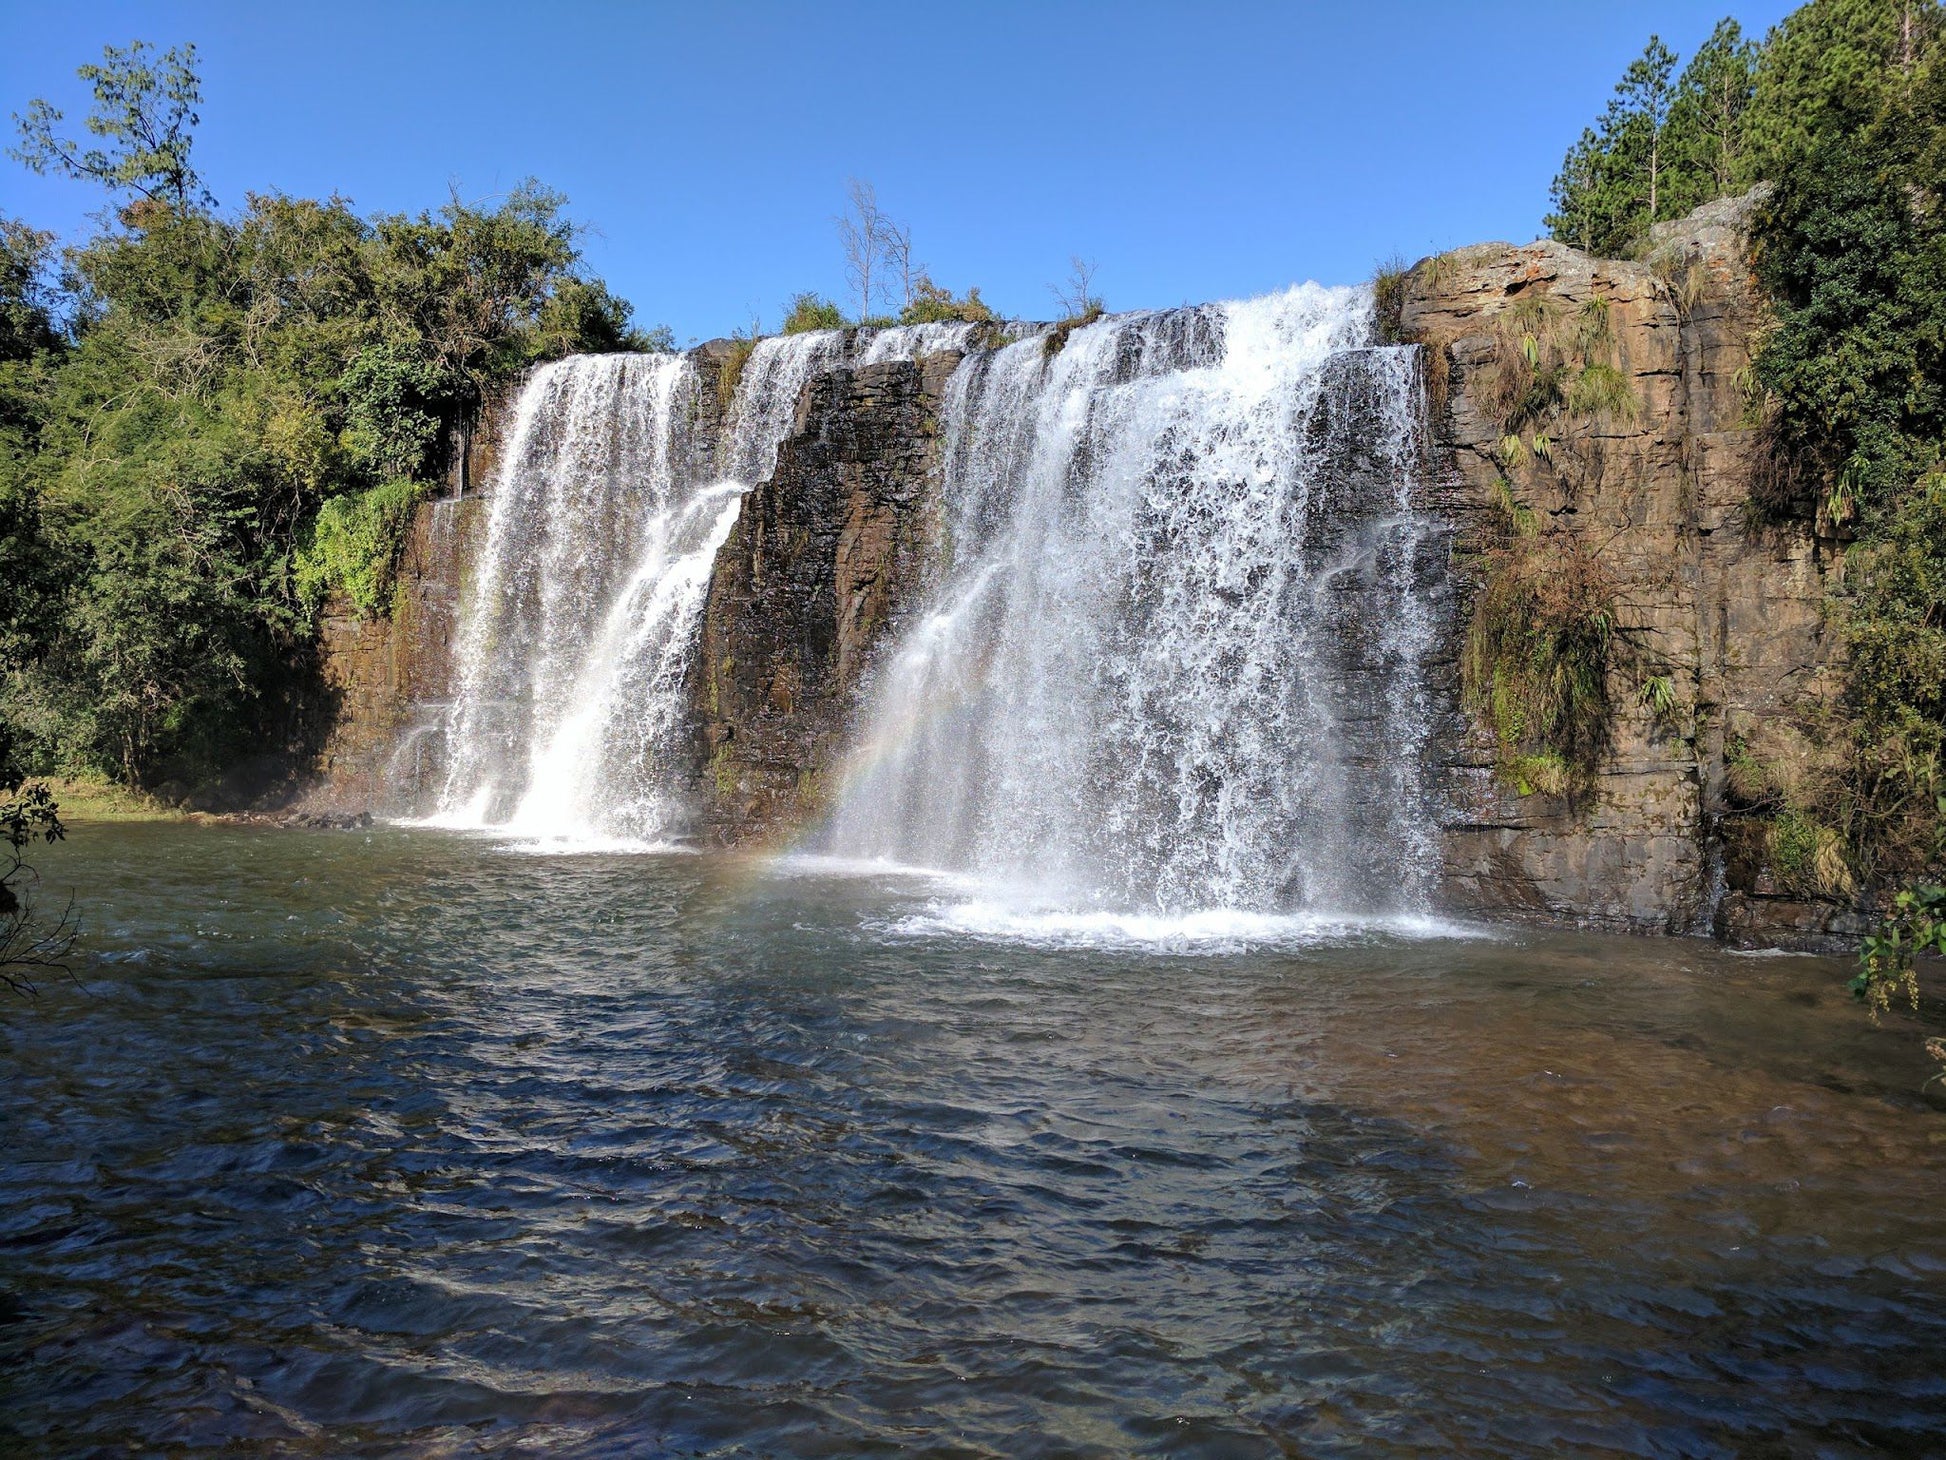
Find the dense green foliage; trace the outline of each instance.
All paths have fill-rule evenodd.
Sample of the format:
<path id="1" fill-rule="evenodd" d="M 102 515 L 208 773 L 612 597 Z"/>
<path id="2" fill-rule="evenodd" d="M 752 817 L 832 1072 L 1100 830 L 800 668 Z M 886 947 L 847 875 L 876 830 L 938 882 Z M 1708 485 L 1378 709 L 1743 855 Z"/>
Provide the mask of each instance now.
<path id="1" fill-rule="evenodd" d="M 1678 74 L 1675 56 L 1655 37 L 1627 69 L 1602 117 L 1570 149 L 1554 182 L 1547 225 L 1555 238 L 1596 254 L 1625 257 L 1641 251 L 1651 224 L 1683 216 L 1699 204 L 1783 176 L 1825 138 L 1854 134 L 1909 95 L 1942 31 L 1937 0 L 1812 0 L 1779 23 L 1760 45 L 1750 42 L 1734 19 L 1724 19 Z"/>
<path id="2" fill-rule="evenodd" d="M 38 878 L 25 856 L 35 842 L 54 843 L 67 835 L 52 793 L 44 783 L 27 783 L 18 766 L 0 764 L 0 985 L 15 993 L 33 993 L 35 976 L 52 971 L 68 972 L 66 960 L 79 930 L 71 904 L 51 920 L 37 904 Z"/>
<path id="3" fill-rule="evenodd" d="M 1938 65 L 1938 9 L 1925 5 L 1910 55 L 1893 48 L 1887 23 L 1874 30 L 1883 67 L 1876 114 L 1865 120 L 1835 99 L 1825 107 L 1826 128 L 1793 134 L 1800 150 L 1783 156 L 1759 231 L 1758 265 L 1775 318 L 1756 361 L 1755 381 L 1780 454 L 1792 467 L 1782 478 L 1802 489 L 1764 502 L 1767 514 L 1820 517 L 1828 531 L 1853 535 L 1846 576 L 1849 595 L 1835 615 L 1851 654 L 1846 709 L 1847 772 L 1805 808 L 1841 831 L 1853 864 L 1869 882 L 1912 875 L 1937 860 L 1937 786 L 1946 739 L 1946 478 L 1939 473 L 1946 450 L 1946 224 L 1935 203 L 1946 186 L 1946 68 Z M 1832 47 L 1833 62 L 1855 67 L 1861 49 Z"/>
<path id="4" fill-rule="evenodd" d="M 341 592 L 354 611 L 365 618 L 380 615 L 389 604 L 407 527 L 428 489 L 424 483 L 401 477 L 361 492 L 344 493 L 324 500 L 293 559 L 293 584 L 299 600 L 315 614 L 331 591 Z"/>
<path id="5" fill-rule="evenodd" d="M 1789 14 L 1765 39 L 1743 130 L 1745 160 L 1731 187 L 1781 177 L 1820 141 L 1857 130 L 1909 96 L 1912 83 L 1926 67 L 1942 33 L 1942 14 L 1936 0 L 1813 0 Z"/>
<path id="6" fill-rule="evenodd" d="M 533 362 L 576 350 L 667 347 L 667 336 L 632 333 L 628 307 L 584 273 L 563 197 L 527 182 L 490 206 L 453 199 L 435 213 L 362 217 L 347 202 L 252 194 L 235 214 L 216 211 L 187 163 L 196 96 L 191 51 L 155 60 L 138 46 L 89 69 L 98 102 L 88 127 L 109 145 L 89 151 L 58 137 L 59 113 L 36 103 L 21 121 L 23 161 L 99 179 L 123 196 L 106 227 L 63 252 L 56 278 L 47 238 L 15 222 L 0 228 L 0 562 L 7 574 L 0 616 L 6 659 L 0 690 L 0 734 L 35 771 L 103 772 L 136 786 L 195 781 L 248 752 L 299 749 L 311 723 L 314 610 L 336 589 L 361 613 L 383 612 L 409 508 L 443 467 L 449 429 L 494 389 Z"/>

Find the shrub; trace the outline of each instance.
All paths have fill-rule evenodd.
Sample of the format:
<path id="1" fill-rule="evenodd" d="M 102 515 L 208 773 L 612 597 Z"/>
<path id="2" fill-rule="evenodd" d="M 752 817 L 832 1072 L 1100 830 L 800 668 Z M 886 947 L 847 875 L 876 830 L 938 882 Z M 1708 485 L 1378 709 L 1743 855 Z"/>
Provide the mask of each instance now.
<path id="1" fill-rule="evenodd" d="M 848 323 L 839 307 L 834 303 L 812 292 L 803 292 L 794 296 L 782 325 L 782 333 L 789 335 L 813 331 L 844 328 Z"/>
<path id="2" fill-rule="evenodd" d="M 1946 886 L 1924 885 L 1899 891 L 1885 917 L 1861 945 L 1860 969 L 1849 985 L 1855 997 L 1866 1002 L 1874 1021 L 1888 1009 L 1895 992 L 1903 993 L 1915 1011 L 1918 1007 L 1917 954 L 1932 952 L 1946 956 Z M 1946 1041 L 1935 1039 L 1926 1042 L 1927 1054 L 1946 1066 Z"/>
<path id="3" fill-rule="evenodd" d="M 1402 257 L 1395 255 L 1378 264 L 1371 282 L 1374 306 L 1375 334 L 1380 345 L 1403 344 L 1402 313 L 1409 267 Z"/>
<path id="4" fill-rule="evenodd" d="M 1798 809 L 1785 809 L 1771 821 L 1766 833 L 1767 862 L 1781 887 L 1798 897 L 1848 901 L 1854 890 L 1854 880 L 1844 858 L 1842 837 Z"/>
<path id="5" fill-rule="evenodd" d="M 732 403 L 743 373 L 758 341 L 754 335 L 737 334 L 731 337 L 728 350 L 719 366 L 717 383 L 719 403 L 726 412 Z"/>
<path id="6" fill-rule="evenodd" d="M 900 323 L 907 325 L 960 322 L 975 324 L 992 324 L 997 322 L 997 317 L 981 298 L 977 286 L 968 289 L 964 296 L 956 298 L 951 290 L 938 285 L 927 275 L 921 274 L 914 285 L 912 298 L 901 313 Z"/>
<path id="7" fill-rule="evenodd" d="M 1488 554 L 1486 579 L 1476 596 L 1462 661 L 1463 703 L 1493 732 L 1503 776 L 1520 792 L 1567 793 L 1589 783 L 1609 740 L 1612 709 L 1607 681 L 1614 630 L 1614 589 L 1607 573 L 1594 554 L 1565 533 L 1533 534 L 1530 519 L 1515 517 L 1511 539 Z"/>
<path id="8" fill-rule="evenodd" d="M 1044 353 L 1049 357 L 1057 354 L 1063 349 L 1073 331 L 1091 324 L 1103 317 L 1105 310 L 1099 301 L 1090 301 L 1088 307 L 1080 313 L 1066 318 L 1056 323 L 1043 338 Z"/>
<path id="9" fill-rule="evenodd" d="M 340 593 L 360 618 L 374 618 L 390 610 L 397 569 L 415 511 L 430 489 L 423 484 L 400 478 L 362 492 L 330 498 L 319 509 L 307 537 L 293 557 L 294 591 L 314 616 L 332 591 Z"/>

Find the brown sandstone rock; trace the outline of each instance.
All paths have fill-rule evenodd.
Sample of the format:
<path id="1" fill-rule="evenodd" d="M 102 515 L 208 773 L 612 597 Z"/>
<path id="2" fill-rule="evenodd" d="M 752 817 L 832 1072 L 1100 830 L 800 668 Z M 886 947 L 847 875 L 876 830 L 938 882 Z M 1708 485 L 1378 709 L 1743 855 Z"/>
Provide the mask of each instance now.
<path id="1" fill-rule="evenodd" d="M 1820 742 L 1842 678 L 1838 645 L 1823 621 L 1827 590 L 1843 564 L 1835 544 L 1801 529 L 1753 527 L 1745 511 L 1759 439 L 1740 387 L 1761 305 L 1747 263 L 1744 227 L 1753 198 L 1724 200 L 1654 232 L 1649 263 L 1592 259 L 1555 242 L 1475 245 L 1420 264 L 1410 273 L 1401 320 L 1406 336 L 1443 355 L 1431 372 L 1446 396 L 1435 429 L 1445 471 L 1443 506 L 1461 526 L 1459 635 L 1464 632 L 1467 596 L 1494 528 L 1494 485 L 1506 475 L 1516 497 L 1593 548 L 1618 584 L 1619 627 L 1643 653 L 1611 671 L 1610 697 L 1619 710 L 1613 745 L 1588 804 L 1512 792 L 1494 772 L 1491 739 L 1475 727 L 1453 757 L 1444 877 L 1447 894 L 1459 908 L 1523 912 L 1636 931 L 1716 931 L 1752 941 L 1805 941 L 1849 925 L 1843 908 L 1782 901 L 1753 882 L 1740 886 L 1719 850 L 1724 818 L 1736 814 L 1725 792 L 1725 748 L 1736 739 L 1779 774 L 1809 774 L 1829 753 Z M 1633 421 L 1603 420 L 1587 444 L 1589 468 L 1579 476 L 1531 456 L 1509 468 L 1499 455 L 1500 424 L 1479 397 L 1497 348 L 1495 317 L 1538 294 L 1572 309 L 1594 299 L 1608 303 L 1616 360 L 1641 406 Z M 1641 700 L 1640 663 L 1666 664 L 1682 702 L 1673 727 L 1659 723 Z"/>

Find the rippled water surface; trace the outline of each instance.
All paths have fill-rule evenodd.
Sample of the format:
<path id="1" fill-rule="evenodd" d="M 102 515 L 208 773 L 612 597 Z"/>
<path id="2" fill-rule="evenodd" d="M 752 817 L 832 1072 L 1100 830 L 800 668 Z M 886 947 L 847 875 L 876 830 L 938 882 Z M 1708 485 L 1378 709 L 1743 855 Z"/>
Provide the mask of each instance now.
<path id="1" fill-rule="evenodd" d="M 952 891 L 914 880 L 676 856 L 540 856 L 447 833 L 85 827 L 44 861 L 52 887 L 76 886 L 90 931 L 83 977 L 1 1017 L 0 1450 L 32 1456 L 101 1453 L 700 1455 L 1914 1455 L 1946 1452 L 1946 1118 L 1918 1095 L 1937 1008 L 1874 1029 L 1847 1002 L 1839 963 L 1731 956 L 1699 944 L 1400 928 L 1199 927 L 1182 936 L 1084 919 L 1048 929 L 954 906 Z"/>

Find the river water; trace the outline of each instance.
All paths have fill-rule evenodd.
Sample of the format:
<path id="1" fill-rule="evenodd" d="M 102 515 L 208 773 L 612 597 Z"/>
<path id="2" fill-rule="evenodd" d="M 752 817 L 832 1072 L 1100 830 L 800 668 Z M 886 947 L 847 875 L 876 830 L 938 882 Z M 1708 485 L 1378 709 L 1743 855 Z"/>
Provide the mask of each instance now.
<path id="1" fill-rule="evenodd" d="M 50 889 L 76 888 L 89 930 L 81 975 L 0 1018 L 6 1105 L 0 1167 L 0 1450 L 27 1456 L 104 1453 L 698 1455 L 1914 1455 L 1946 1451 L 1946 1124 L 1924 1098 L 1918 1022 L 1873 1027 L 1847 1001 L 1839 962 L 1734 956 L 1701 944 L 1446 926 L 1009 919 L 940 881 L 685 855 L 534 856 L 506 843 L 427 829 L 342 833 L 142 824 L 83 828 L 43 859 Z"/>

